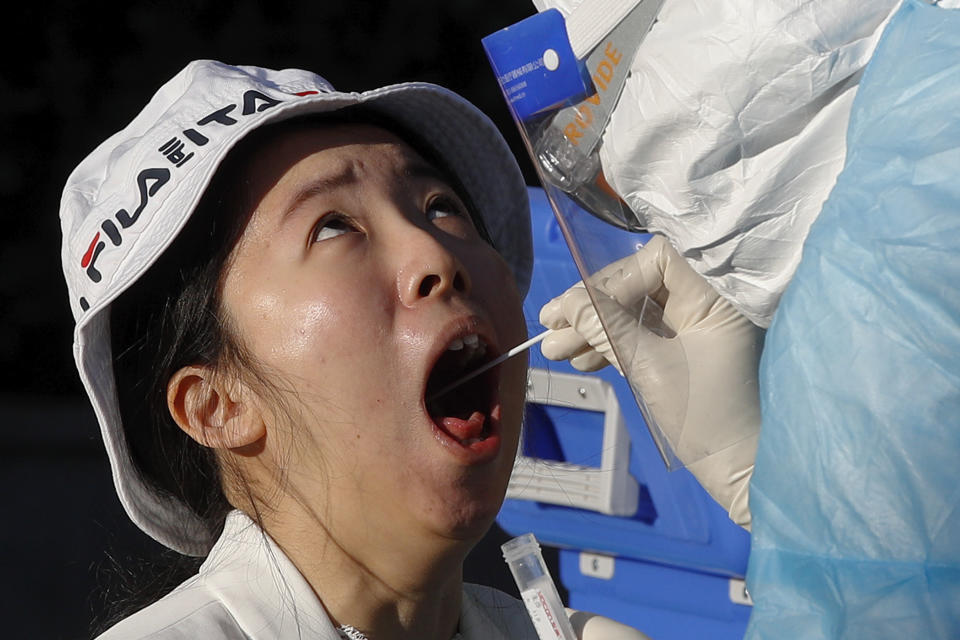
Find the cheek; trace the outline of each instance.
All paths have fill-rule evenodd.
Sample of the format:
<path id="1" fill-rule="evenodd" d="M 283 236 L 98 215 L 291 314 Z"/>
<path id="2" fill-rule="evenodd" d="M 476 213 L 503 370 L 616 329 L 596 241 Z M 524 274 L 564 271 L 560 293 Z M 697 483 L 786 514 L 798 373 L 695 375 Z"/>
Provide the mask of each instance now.
<path id="1" fill-rule="evenodd" d="M 319 279 L 286 278 L 273 281 L 265 279 L 248 283 L 224 301 L 230 303 L 228 310 L 238 333 L 254 358 L 269 369 L 281 374 L 290 374 L 313 384 L 329 366 L 348 367 L 356 358 L 358 344 L 370 339 L 369 323 L 360 321 L 371 316 L 371 309 L 357 309 L 358 297 L 328 285 Z"/>
<path id="2" fill-rule="evenodd" d="M 523 313 L 522 299 L 511 271 L 505 262 L 497 255 L 497 264 L 486 273 L 492 274 L 486 277 L 489 281 L 487 296 L 490 300 L 488 309 L 499 325 L 503 327 L 504 335 L 511 337 L 511 344 L 502 344 L 505 349 L 515 346 L 527 338 L 526 320 Z"/>
<path id="3" fill-rule="evenodd" d="M 336 308 L 323 299 L 297 300 L 288 288 L 252 287 L 242 297 L 244 303 L 238 307 L 234 306 L 233 313 L 238 323 L 238 328 L 250 349 L 264 361 L 282 361 L 295 359 L 313 346 L 322 333 L 319 329 L 325 329 L 336 324 Z"/>
<path id="4" fill-rule="evenodd" d="M 323 301 L 312 301 L 296 304 L 277 296 L 264 296 L 258 300 L 259 304 L 254 308 L 255 316 L 250 323 L 250 332 L 254 350 L 275 364 L 292 363 L 304 360 L 308 355 L 314 358 L 321 357 L 329 351 L 319 348 L 326 344 L 335 343 L 331 330 L 338 325 L 337 308 Z"/>
<path id="5" fill-rule="evenodd" d="M 473 281 L 474 287 L 488 294 L 492 293 L 497 297 L 503 299 L 504 303 L 509 302 L 516 313 L 520 313 L 522 301 L 512 272 L 508 264 L 498 252 L 490 245 L 485 242 L 477 242 L 468 251 L 460 252 L 461 260 L 465 262 Z"/>

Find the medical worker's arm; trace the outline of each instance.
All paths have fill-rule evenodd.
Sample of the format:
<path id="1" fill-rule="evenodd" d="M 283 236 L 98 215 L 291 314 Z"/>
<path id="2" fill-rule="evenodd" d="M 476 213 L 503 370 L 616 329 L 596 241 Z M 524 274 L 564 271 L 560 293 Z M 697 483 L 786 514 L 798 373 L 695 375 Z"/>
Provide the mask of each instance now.
<path id="1" fill-rule="evenodd" d="M 543 355 L 554 360 L 569 359 L 574 367 L 588 372 L 612 363 L 640 393 L 677 456 L 715 500 L 726 508 L 732 520 L 749 529 L 748 495 L 760 425 L 758 369 L 764 333 L 721 296 L 660 236 L 655 236 L 641 250 L 604 268 L 593 277 L 598 304 L 612 338 L 625 362 L 619 363 L 582 282 L 544 305 L 539 316 L 542 324 L 555 330 L 542 344 Z M 664 338 L 639 324 L 641 306 L 648 295 L 663 308 L 663 321 L 676 335 Z"/>

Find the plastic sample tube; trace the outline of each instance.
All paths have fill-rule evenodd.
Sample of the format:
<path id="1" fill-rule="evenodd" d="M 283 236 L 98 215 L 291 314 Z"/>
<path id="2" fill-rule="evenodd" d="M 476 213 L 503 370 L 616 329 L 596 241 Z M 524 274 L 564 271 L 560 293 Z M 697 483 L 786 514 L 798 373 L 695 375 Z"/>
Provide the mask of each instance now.
<path id="1" fill-rule="evenodd" d="M 518 587 L 523 601 L 540 640 L 577 640 L 576 636 L 559 596 L 554 583 L 544 562 L 539 544 L 532 532 L 515 538 L 502 545 L 503 556 L 509 567 Z"/>

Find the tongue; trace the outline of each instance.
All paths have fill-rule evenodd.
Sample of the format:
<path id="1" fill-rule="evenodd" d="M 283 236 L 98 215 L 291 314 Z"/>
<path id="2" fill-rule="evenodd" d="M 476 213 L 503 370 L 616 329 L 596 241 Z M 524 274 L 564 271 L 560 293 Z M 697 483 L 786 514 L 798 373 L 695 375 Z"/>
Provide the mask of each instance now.
<path id="1" fill-rule="evenodd" d="M 445 431 L 459 441 L 464 442 L 473 439 L 477 439 L 482 436 L 485 420 L 485 415 L 479 411 L 475 411 L 465 420 L 455 417 L 444 417 L 441 421 L 441 425 Z"/>

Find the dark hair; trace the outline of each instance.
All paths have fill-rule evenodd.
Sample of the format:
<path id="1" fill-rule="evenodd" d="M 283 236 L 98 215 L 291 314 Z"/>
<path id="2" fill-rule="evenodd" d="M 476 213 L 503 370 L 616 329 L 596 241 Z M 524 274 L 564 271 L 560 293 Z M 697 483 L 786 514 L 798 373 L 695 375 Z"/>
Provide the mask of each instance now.
<path id="1" fill-rule="evenodd" d="M 114 373 L 124 434 L 136 470 L 147 487 L 185 503 L 199 517 L 212 537 L 217 536 L 231 507 L 223 491 L 219 466 L 214 452 L 194 441 L 174 423 L 166 403 L 166 385 L 172 375 L 183 366 L 200 364 L 221 368 L 226 354 L 240 353 L 220 314 L 220 284 L 232 248 L 245 223 L 237 196 L 239 190 L 231 187 L 241 176 L 243 152 L 231 155 L 221 167 L 185 227 L 156 263 L 111 305 L 110 318 Z M 163 596 L 197 570 L 202 560 L 165 550 L 158 559 L 107 557 L 104 607 L 93 622 L 95 636 L 131 614 Z"/>
<path id="2" fill-rule="evenodd" d="M 331 114 L 305 116 L 263 127 L 251 133 L 227 156 L 183 230 L 153 266 L 112 304 L 110 317 L 114 370 L 121 416 L 131 457 L 144 482 L 154 490 L 183 502 L 204 522 L 211 539 L 219 536 L 226 514 L 233 508 L 224 494 L 222 469 L 214 452 L 195 441 L 174 423 L 167 406 L 167 382 L 182 366 L 205 365 L 217 371 L 248 374 L 267 388 L 270 384 L 229 327 L 221 310 L 221 286 L 233 248 L 241 235 L 253 204 L 244 201 L 244 180 L 249 161 L 264 144 L 280 132 L 333 123 L 365 123 L 380 126 L 395 133 L 441 171 L 465 203 L 481 236 L 490 244 L 489 234 L 461 182 L 447 170 L 445 162 L 421 139 L 383 115 L 367 109 L 354 108 Z M 164 562 L 167 574 L 144 581 L 150 585 L 137 584 L 137 577 L 125 571 L 126 588 L 134 590 L 99 627 L 103 628 L 158 598 L 197 570 L 199 560 L 186 559 L 182 562 Z"/>
<path id="3" fill-rule="evenodd" d="M 239 353 L 220 313 L 220 283 L 233 242 L 242 227 L 242 216 L 217 215 L 231 208 L 226 188 L 227 172 L 222 171 L 177 239 L 143 277 L 113 303 L 111 310 L 111 334 L 120 411 L 130 454 L 139 473 L 148 485 L 185 503 L 206 523 L 209 533 L 215 537 L 230 506 L 221 489 L 219 469 L 213 451 L 196 443 L 174 423 L 166 403 L 167 382 L 179 368 L 190 365 L 222 366 L 226 352 Z"/>

